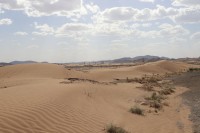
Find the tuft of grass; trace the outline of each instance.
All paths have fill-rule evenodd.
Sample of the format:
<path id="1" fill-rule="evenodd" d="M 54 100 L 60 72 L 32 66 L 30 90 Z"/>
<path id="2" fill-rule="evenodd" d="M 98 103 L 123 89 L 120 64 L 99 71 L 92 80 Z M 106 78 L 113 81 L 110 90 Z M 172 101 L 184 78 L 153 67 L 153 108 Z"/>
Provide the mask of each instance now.
<path id="1" fill-rule="evenodd" d="M 133 106 L 130 110 L 130 112 L 138 115 L 144 115 L 144 110 L 136 106 L 134 108 Z"/>
<path id="2" fill-rule="evenodd" d="M 106 127 L 106 133 L 128 133 L 126 130 L 120 127 L 116 126 L 112 124 L 110 124 L 110 125 Z"/>

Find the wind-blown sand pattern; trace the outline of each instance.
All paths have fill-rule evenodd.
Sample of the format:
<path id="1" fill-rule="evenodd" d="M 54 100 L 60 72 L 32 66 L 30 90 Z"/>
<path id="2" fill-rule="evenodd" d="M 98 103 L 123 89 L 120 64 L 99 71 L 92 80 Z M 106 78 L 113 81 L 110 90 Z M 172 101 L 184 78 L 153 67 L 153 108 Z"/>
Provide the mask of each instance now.
<path id="1" fill-rule="evenodd" d="M 17 65 L 2 67 L 0 69 L 0 132 L 5 133 L 104 133 L 106 124 L 114 123 L 132 133 L 192 133 L 192 123 L 187 119 L 190 112 L 189 108 L 183 104 L 180 95 L 188 89 L 186 88 L 177 88 L 175 93 L 169 96 L 167 100 L 169 103 L 169 107 L 166 107 L 157 113 L 148 113 L 144 116 L 135 115 L 130 113 L 129 110 L 135 103 L 151 93 L 138 88 L 138 83 L 121 83 L 104 85 L 106 84 L 94 84 L 90 82 L 77 82 L 65 84 L 61 83 L 62 82 L 69 78 L 88 79 L 85 81 L 111 82 L 117 78 L 128 78 L 140 77 L 145 74 L 151 74 L 153 73 L 162 75 L 166 73 L 182 71 L 188 68 L 188 64 L 166 61 L 160 61 L 153 63 L 148 63 L 144 65 L 111 69 L 107 68 L 93 69 L 86 73 L 80 71 L 64 69 L 66 68 L 62 65 L 50 64 L 35 64 Z"/>

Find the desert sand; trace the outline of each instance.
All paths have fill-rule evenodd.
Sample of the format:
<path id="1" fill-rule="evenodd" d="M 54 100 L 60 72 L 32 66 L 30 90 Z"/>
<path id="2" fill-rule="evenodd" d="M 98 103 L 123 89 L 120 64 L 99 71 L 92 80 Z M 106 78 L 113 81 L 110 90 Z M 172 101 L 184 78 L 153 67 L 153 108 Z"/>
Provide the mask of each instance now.
<path id="1" fill-rule="evenodd" d="M 116 79 L 122 79 L 140 77 L 146 74 L 154 74 L 165 75 L 168 73 L 172 73 L 184 71 L 190 67 L 190 65 L 181 62 L 165 61 L 157 61 L 159 62 L 147 63 L 143 65 L 127 67 L 122 67 L 113 69 L 105 68 L 98 68 L 89 70 L 86 72 L 77 71 L 72 69 L 66 69 L 63 65 L 49 64 L 29 64 L 6 66 L 0 68 L 0 132 L 5 133 L 104 133 L 106 125 L 111 124 L 111 123 L 121 127 L 131 133 L 192 133 L 192 123 L 188 117 L 190 113 L 190 108 L 182 102 L 181 94 L 189 89 L 182 87 L 176 87 L 175 93 L 169 95 L 166 101 L 170 104 L 157 112 L 148 112 L 153 109 L 146 106 L 141 106 L 140 104 L 144 99 L 144 97 L 151 95 L 151 92 L 138 88 L 139 83 L 123 83 L 111 84 Z M 145 114 L 143 117 L 129 112 L 129 108 L 136 105 L 140 106 L 145 109 Z M 65 82 L 67 78 L 89 79 L 85 81 Z M 89 82 L 93 81 L 97 82 Z"/>

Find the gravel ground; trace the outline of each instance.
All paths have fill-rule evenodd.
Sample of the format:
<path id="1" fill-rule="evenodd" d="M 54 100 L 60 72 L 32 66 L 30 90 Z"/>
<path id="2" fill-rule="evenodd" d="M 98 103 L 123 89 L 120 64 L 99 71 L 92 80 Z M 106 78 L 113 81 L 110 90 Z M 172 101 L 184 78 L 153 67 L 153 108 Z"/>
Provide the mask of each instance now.
<path id="1" fill-rule="evenodd" d="M 186 92 L 181 96 L 183 96 L 184 102 L 191 107 L 191 113 L 190 118 L 194 124 L 193 125 L 193 129 L 194 133 L 200 133 L 200 73 L 199 71 L 197 72 L 188 72 L 178 76 L 175 76 L 171 78 L 174 82 L 175 85 L 182 86 L 186 87 L 190 89 L 191 90 Z"/>

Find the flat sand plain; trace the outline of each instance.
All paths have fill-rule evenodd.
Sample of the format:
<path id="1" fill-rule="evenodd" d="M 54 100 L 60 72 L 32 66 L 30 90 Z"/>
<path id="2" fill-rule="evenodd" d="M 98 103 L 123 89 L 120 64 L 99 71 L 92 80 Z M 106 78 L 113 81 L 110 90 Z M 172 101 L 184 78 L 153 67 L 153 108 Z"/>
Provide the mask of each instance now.
<path id="1" fill-rule="evenodd" d="M 86 72 L 79 71 L 72 69 L 66 69 L 63 65 L 49 64 L 29 64 L 5 66 L 0 68 L 0 132 L 3 133 L 104 133 L 106 125 L 113 124 L 123 128 L 131 133 L 192 133 L 192 123 L 188 117 L 190 114 L 190 108 L 182 102 L 181 94 L 189 89 L 182 87 L 176 87 L 175 93 L 169 95 L 166 100 L 169 105 L 160 110 L 155 112 L 149 107 L 140 105 L 144 100 L 144 98 L 152 94 L 152 92 L 146 91 L 138 87 L 141 83 L 114 83 L 115 79 L 132 79 L 136 77 L 140 77 L 153 74 L 162 75 L 184 71 L 190 67 L 190 65 L 181 62 L 169 61 L 157 61 L 159 62 L 147 63 L 142 65 L 127 67 L 122 67 L 113 69 L 107 68 L 98 68 L 89 70 Z M 129 112 L 129 109 L 134 106 L 139 106 L 145 110 L 144 116 L 140 116 Z M 74 82 L 68 81 L 69 78 L 81 79 Z"/>

